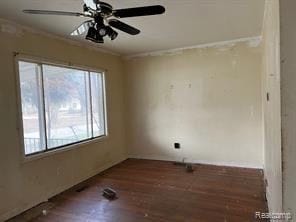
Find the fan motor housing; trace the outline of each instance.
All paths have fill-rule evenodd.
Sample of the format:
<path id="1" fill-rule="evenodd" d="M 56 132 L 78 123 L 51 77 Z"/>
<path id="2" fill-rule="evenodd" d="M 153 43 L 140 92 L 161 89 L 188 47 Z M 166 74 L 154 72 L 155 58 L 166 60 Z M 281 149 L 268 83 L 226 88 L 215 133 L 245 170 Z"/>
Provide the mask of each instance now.
<path id="1" fill-rule="evenodd" d="M 98 5 L 101 10 L 101 13 L 105 15 L 111 15 L 113 10 L 113 7 L 109 4 L 104 2 L 100 2 Z"/>

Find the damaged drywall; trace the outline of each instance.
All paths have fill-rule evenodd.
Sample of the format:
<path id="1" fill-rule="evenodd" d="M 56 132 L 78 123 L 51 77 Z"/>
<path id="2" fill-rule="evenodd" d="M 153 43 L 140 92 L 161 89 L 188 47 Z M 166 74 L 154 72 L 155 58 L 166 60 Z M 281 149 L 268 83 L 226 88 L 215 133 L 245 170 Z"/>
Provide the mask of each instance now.
<path id="1" fill-rule="evenodd" d="M 23 32 L 22 29 L 19 28 L 11 24 L 7 23 L 0 22 L 0 32 L 6 33 L 12 35 L 19 37 L 23 36 Z"/>
<path id="2" fill-rule="evenodd" d="M 196 46 L 185 47 L 181 48 L 166 50 L 144 53 L 123 57 L 127 60 L 133 59 L 150 56 L 170 56 L 179 55 L 184 53 L 184 51 L 190 50 L 194 50 L 201 51 L 197 49 L 202 49 L 215 48 L 219 51 L 225 51 L 229 50 L 234 47 L 238 44 L 240 43 L 244 43 L 248 45 L 248 47 L 254 48 L 259 47 L 262 41 L 262 37 L 261 36 L 257 36 L 257 37 L 244 38 L 233 40 L 213 43 L 196 45 Z"/>
<path id="3" fill-rule="evenodd" d="M 129 155 L 132 157 L 180 161 L 185 158 L 189 162 L 209 163 L 213 164 L 262 168 L 263 162 L 261 74 L 262 49 L 260 45 L 256 47 L 250 47 L 247 42 L 231 43 L 222 46 L 188 49 L 169 56 L 165 52 L 164 55 L 137 57 L 125 61 L 126 77 L 128 127 L 128 141 Z M 181 149 L 174 149 L 173 144 L 177 142 L 181 144 Z"/>
<path id="4" fill-rule="evenodd" d="M 0 81 L 0 102 L 1 106 L 0 113 L 0 132 L 1 136 L 0 145 L 1 149 L 0 162 L 0 221 L 3 221 L 36 205 L 80 182 L 125 159 L 126 157 L 124 122 L 124 104 L 123 65 L 120 57 L 104 53 L 67 43 L 68 42 L 57 38 L 53 38 L 48 35 L 34 33 L 24 29 L 20 32 L 17 26 L 12 26 L 1 23 L 0 40 L 0 52 L 1 56 L 0 63 L 1 70 Z M 106 98 L 108 117 L 108 137 L 81 145 L 72 149 L 65 150 L 38 157 L 39 158 L 23 159 L 22 155 L 21 136 L 19 128 L 20 122 L 18 113 L 17 86 L 16 81 L 15 52 L 21 52 L 39 59 L 48 58 L 53 58 L 52 62 L 60 63 L 62 61 L 66 60 L 71 63 L 95 69 L 100 69 L 109 70 L 106 73 Z"/>

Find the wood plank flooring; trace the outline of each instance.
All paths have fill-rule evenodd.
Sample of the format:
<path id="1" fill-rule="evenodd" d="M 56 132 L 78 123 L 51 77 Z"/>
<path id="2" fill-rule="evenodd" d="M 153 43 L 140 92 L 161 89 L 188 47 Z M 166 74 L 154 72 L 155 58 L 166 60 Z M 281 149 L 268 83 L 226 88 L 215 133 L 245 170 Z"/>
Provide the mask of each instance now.
<path id="1" fill-rule="evenodd" d="M 171 162 L 130 159 L 64 192 L 50 200 L 51 208 L 47 210 L 46 215 L 41 215 L 31 220 L 33 222 L 131 222 L 201 222 L 234 222 L 255 221 L 255 211 L 267 212 L 262 170 L 202 165 L 194 165 L 194 173 L 186 172 L 185 167 L 175 165 Z M 101 190 L 108 186 L 117 191 L 119 199 L 110 201 L 101 196 Z"/>

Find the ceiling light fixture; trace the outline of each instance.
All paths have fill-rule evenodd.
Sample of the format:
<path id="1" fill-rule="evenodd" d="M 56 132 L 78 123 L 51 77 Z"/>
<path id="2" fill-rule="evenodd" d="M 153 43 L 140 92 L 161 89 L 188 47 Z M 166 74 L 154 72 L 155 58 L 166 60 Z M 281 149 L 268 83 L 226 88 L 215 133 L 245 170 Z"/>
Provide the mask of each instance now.
<path id="1" fill-rule="evenodd" d="M 97 35 L 96 37 L 96 41 L 94 42 L 99 43 L 104 43 L 104 40 L 102 36 Z"/>
<path id="2" fill-rule="evenodd" d="M 87 40 L 95 41 L 96 39 L 96 29 L 93 27 L 89 27 L 86 37 Z"/>
<path id="3" fill-rule="evenodd" d="M 86 37 L 86 39 L 96 43 L 104 43 L 103 36 L 99 35 L 98 31 L 94 28 L 96 27 L 91 26 L 93 27 L 89 27 Z"/>
<path id="4" fill-rule="evenodd" d="M 107 34 L 110 38 L 112 40 L 116 39 L 118 35 L 119 34 L 110 27 L 111 26 L 106 26 Z"/>
<path id="5" fill-rule="evenodd" d="M 97 33 L 102 37 L 106 36 L 107 34 L 107 30 L 105 25 L 101 24 L 102 25 L 97 25 Z"/>

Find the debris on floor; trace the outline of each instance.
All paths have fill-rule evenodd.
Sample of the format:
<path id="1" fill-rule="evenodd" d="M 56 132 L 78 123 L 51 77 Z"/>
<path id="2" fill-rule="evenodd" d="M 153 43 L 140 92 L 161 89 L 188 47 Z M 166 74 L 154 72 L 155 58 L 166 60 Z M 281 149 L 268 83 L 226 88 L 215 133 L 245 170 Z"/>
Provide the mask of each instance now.
<path id="1" fill-rule="evenodd" d="M 192 163 L 186 163 L 185 161 L 185 157 L 182 162 L 178 162 L 178 161 L 173 162 L 174 165 L 179 166 L 184 166 L 186 168 L 186 172 L 192 173 L 193 171 L 194 173 L 194 168 Z"/>
<path id="2" fill-rule="evenodd" d="M 37 218 L 46 216 L 54 206 L 54 203 L 53 203 L 49 201 L 39 204 L 38 206 L 34 207 L 19 215 L 7 221 L 10 222 L 29 222 L 34 220 Z"/>
<path id="3" fill-rule="evenodd" d="M 112 200 L 117 199 L 117 195 L 116 191 L 112 190 L 114 189 L 109 188 L 106 188 L 103 190 L 103 194 L 102 195 L 106 198 L 110 200 Z"/>
<path id="4" fill-rule="evenodd" d="M 186 164 L 186 171 L 190 173 L 194 171 L 193 165 L 191 164 Z"/>

